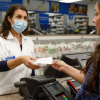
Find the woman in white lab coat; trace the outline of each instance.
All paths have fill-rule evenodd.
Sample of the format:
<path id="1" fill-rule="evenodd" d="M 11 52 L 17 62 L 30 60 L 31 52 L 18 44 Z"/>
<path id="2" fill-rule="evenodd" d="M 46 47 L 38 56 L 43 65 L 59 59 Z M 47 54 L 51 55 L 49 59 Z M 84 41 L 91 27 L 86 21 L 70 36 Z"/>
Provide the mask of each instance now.
<path id="1" fill-rule="evenodd" d="M 19 4 L 13 4 L 8 10 L 6 14 L 3 22 L 2 25 L 0 33 L 0 61 L 1 59 L 0 66 L 0 95 L 8 94 L 10 93 L 14 93 L 18 92 L 18 88 L 15 88 L 14 85 L 15 82 L 20 81 L 20 78 L 24 77 L 31 76 L 32 72 L 32 69 L 37 69 L 41 67 L 37 65 L 36 65 L 31 61 L 36 59 L 34 55 L 34 45 L 32 41 L 29 37 L 23 35 L 27 35 L 28 31 L 28 25 L 27 18 L 28 16 L 27 9 L 23 6 Z"/>

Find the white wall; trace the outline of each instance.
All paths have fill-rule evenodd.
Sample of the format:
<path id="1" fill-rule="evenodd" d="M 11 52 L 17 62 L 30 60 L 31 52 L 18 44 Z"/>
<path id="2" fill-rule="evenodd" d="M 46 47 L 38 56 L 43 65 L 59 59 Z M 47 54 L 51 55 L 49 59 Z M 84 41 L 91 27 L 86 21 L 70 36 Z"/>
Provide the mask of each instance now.
<path id="1" fill-rule="evenodd" d="M 89 4 L 88 7 L 88 11 L 89 23 L 87 24 L 91 25 L 95 25 L 92 21 L 95 16 L 94 13 L 95 15 L 94 7 L 95 9 L 95 3 L 91 4 Z"/>

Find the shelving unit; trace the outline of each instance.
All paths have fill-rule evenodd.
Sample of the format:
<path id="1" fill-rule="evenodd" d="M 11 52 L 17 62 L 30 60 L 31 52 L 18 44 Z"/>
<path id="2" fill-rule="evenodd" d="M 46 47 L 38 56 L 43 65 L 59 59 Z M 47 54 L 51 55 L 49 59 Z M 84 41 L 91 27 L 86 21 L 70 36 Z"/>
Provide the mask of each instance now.
<path id="1" fill-rule="evenodd" d="M 30 29 L 31 28 L 36 28 L 36 13 L 34 12 L 29 12 L 28 15 L 28 20 Z"/>
<path id="2" fill-rule="evenodd" d="M 43 34 L 36 29 L 37 27 L 36 28 L 37 24 L 36 26 L 37 17 L 36 19 L 37 13 L 33 12 L 28 12 L 28 19 L 29 25 L 28 29 L 29 31 L 29 35 L 39 35 Z"/>
<path id="3" fill-rule="evenodd" d="M 61 14 L 55 15 L 49 15 L 49 19 L 50 29 L 49 27 L 45 33 L 43 29 L 42 31 L 41 28 L 38 29 L 37 27 L 41 27 L 40 26 L 39 21 L 39 19 L 37 17 L 38 14 L 34 12 L 32 12 L 28 14 L 28 16 L 29 28 L 33 28 L 39 31 L 45 35 L 62 35 L 60 34 L 64 35 L 62 34 L 67 34 L 68 29 L 67 28 L 68 24 L 69 25 L 69 21 L 67 24 L 67 20 L 66 22 L 67 17 L 66 16 Z M 79 32 L 77 33 L 82 34 L 87 34 L 88 19 L 88 17 L 86 16 L 77 16 L 73 17 L 75 18 L 73 21 L 73 27 L 79 28 Z M 75 26 L 74 24 L 75 22 Z M 73 33 L 74 35 L 74 32 Z"/>
<path id="4" fill-rule="evenodd" d="M 87 34 L 87 30 L 88 22 L 88 17 L 83 17 L 79 16 L 81 17 L 75 17 L 75 26 L 79 28 L 80 31 L 78 32 L 81 34 Z"/>
<path id="5" fill-rule="evenodd" d="M 61 13 L 60 15 L 55 15 L 49 16 L 49 23 L 51 27 L 51 30 L 49 34 L 55 34 L 53 35 L 60 34 L 64 34 L 65 29 L 64 22 L 64 17 Z"/>

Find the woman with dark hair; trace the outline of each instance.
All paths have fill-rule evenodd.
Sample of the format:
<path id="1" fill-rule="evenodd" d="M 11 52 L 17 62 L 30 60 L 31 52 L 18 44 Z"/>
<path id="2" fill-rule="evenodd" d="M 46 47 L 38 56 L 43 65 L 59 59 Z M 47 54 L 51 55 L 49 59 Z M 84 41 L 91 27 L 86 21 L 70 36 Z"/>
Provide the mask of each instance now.
<path id="1" fill-rule="evenodd" d="M 18 92 L 18 89 L 14 87 L 14 83 L 20 81 L 20 78 L 28 76 L 35 75 L 34 72 L 34 70 L 32 72 L 32 69 L 36 69 L 40 68 L 40 66 L 36 65 L 32 62 L 32 60 L 36 60 L 34 53 L 34 46 L 33 41 L 28 37 L 23 35 L 27 35 L 28 33 L 28 28 L 27 15 L 28 17 L 27 9 L 23 6 L 19 4 L 13 4 L 8 10 L 6 14 L 3 22 L 2 25 L 0 33 L 0 95 L 8 94 L 10 93 L 14 93 Z"/>
<path id="2" fill-rule="evenodd" d="M 82 84 L 82 85 L 75 98 L 75 100 L 100 100 L 100 44 L 98 44 L 95 49 L 95 51 L 91 54 L 89 59 L 88 59 L 86 63 L 86 67 L 80 71 L 81 70 L 78 70 L 67 64 L 62 61 L 54 61 L 52 65 L 51 66 L 56 69 L 60 71 L 63 71 L 64 72 L 73 78 L 77 81 Z M 97 2 L 95 6 L 95 14 L 96 12 L 95 16 L 96 15 L 93 20 L 93 21 L 95 24 L 98 36 L 99 34 L 100 36 L 100 0 L 97 0 Z"/>

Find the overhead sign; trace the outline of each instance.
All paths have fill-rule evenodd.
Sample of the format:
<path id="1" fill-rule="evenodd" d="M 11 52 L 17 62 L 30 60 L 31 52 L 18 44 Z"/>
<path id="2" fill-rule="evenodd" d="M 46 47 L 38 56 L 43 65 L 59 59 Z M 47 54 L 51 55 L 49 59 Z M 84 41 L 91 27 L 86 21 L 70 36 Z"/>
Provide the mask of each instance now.
<path id="1" fill-rule="evenodd" d="M 73 14 L 69 14 L 69 19 L 73 19 Z"/>
<path id="2" fill-rule="evenodd" d="M 41 11 L 49 12 L 49 2 L 37 0 L 23 0 L 23 4 L 27 9 L 28 10 Z"/>
<path id="3" fill-rule="evenodd" d="M 9 7 L 13 4 L 22 4 L 22 0 L 0 0 L 0 10 L 8 10 Z"/>
<path id="4" fill-rule="evenodd" d="M 49 22 L 49 15 L 45 14 L 39 14 L 39 23 L 42 24 L 48 24 Z"/>

